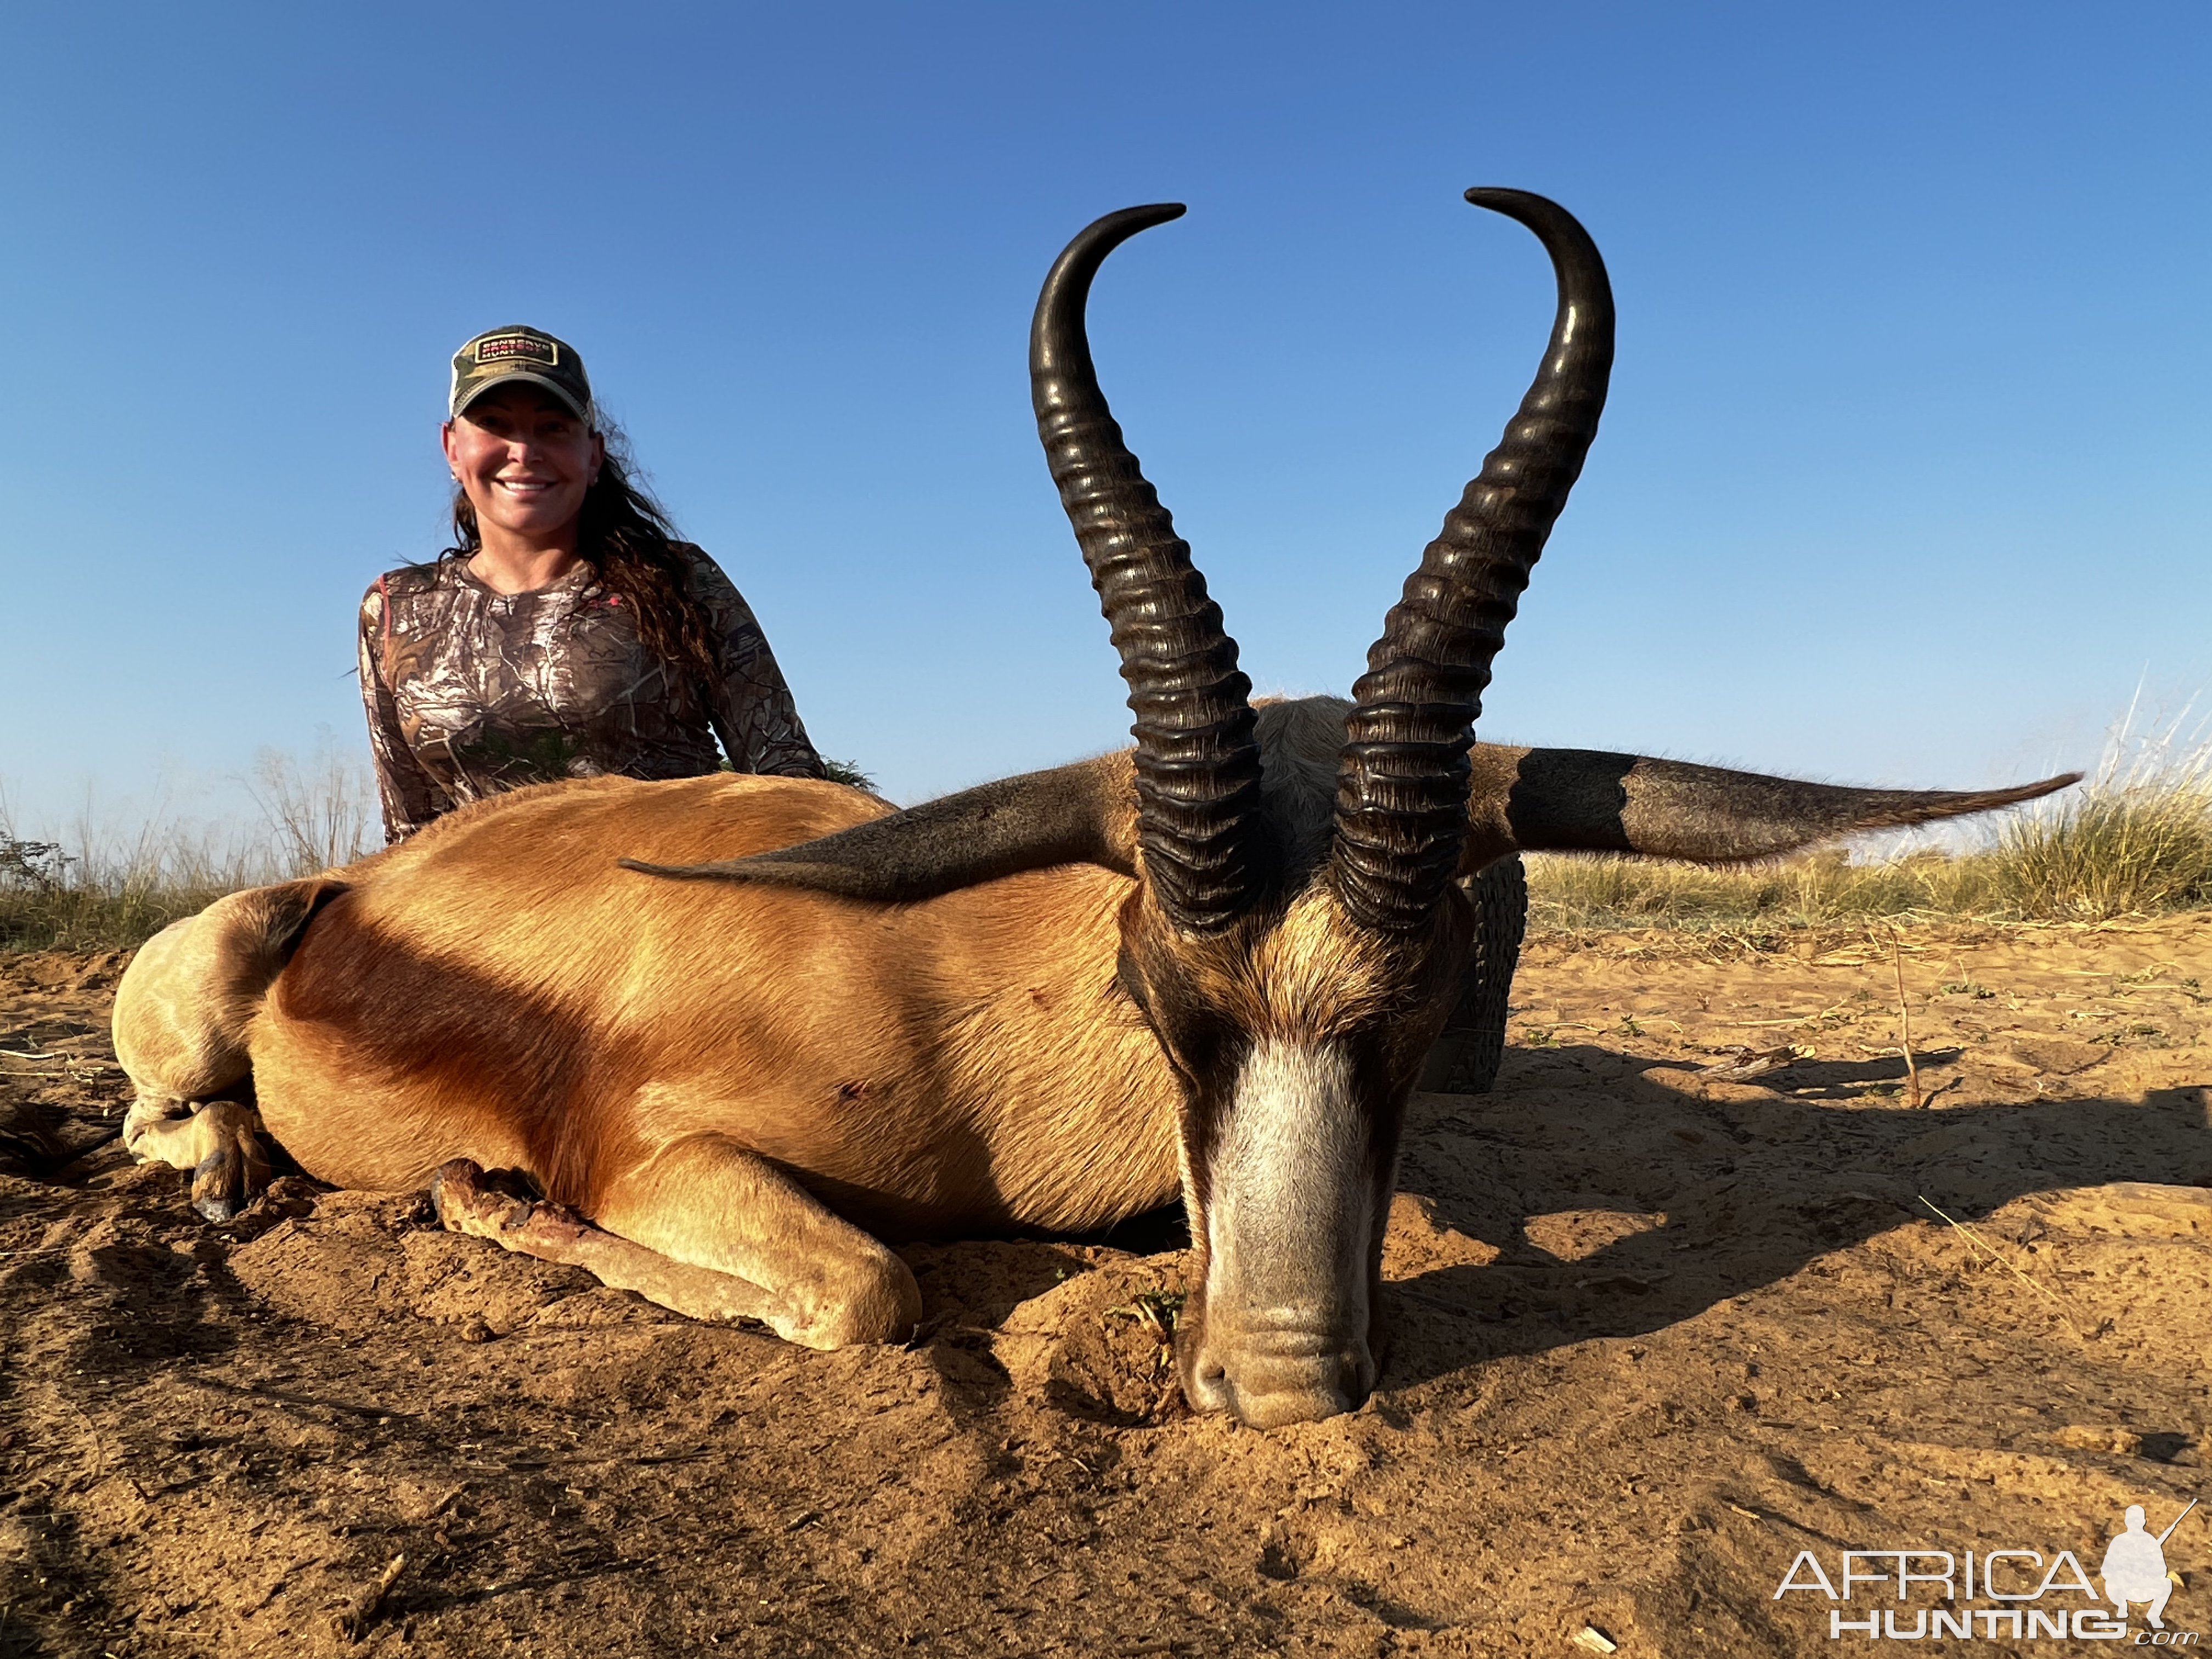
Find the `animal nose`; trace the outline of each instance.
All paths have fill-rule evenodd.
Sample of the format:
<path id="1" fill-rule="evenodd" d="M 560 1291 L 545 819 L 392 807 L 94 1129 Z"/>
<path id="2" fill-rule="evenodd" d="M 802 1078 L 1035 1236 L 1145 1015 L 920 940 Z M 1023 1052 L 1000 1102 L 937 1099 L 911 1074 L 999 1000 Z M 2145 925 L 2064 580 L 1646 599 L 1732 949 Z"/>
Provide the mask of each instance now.
<path id="1" fill-rule="evenodd" d="M 1227 1409 L 1249 1427 L 1265 1429 L 1325 1419 L 1358 1408 L 1370 1394 L 1375 1378 L 1375 1367 L 1364 1342 L 1330 1351 L 1285 1352 L 1279 1348 L 1224 1354 L 1212 1361 L 1202 1358 L 1193 1375 L 1194 1404 L 1203 1409 Z"/>

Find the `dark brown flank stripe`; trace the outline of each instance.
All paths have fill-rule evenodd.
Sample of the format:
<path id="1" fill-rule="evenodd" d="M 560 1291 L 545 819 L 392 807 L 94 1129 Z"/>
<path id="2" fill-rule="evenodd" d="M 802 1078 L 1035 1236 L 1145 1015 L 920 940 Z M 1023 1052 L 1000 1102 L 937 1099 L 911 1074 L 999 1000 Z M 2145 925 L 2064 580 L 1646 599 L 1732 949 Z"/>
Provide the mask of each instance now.
<path id="1" fill-rule="evenodd" d="M 274 988 L 271 1002 L 282 1018 L 315 1027 L 321 1041 L 343 1054 L 343 1070 L 366 1069 L 415 1098 L 434 1103 L 440 1117 L 459 1123 L 481 1115 L 516 1131 L 527 1152 L 528 1172 L 556 1200 L 591 1213 L 599 1195 L 598 1182 L 621 1164 L 629 1136 L 619 1126 L 621 1107 L 645 1080 L 631 1046 L 586 1029 L 572 1015 L 546 1001 L 453 962 L 431 958 L 360 919 L 360 902 L 349 894 L 325 907 Z M 427 1163 L 443 1161 L 426 1145 Z M 457 1128 L 445 1138 L 466 1139 Z"/>

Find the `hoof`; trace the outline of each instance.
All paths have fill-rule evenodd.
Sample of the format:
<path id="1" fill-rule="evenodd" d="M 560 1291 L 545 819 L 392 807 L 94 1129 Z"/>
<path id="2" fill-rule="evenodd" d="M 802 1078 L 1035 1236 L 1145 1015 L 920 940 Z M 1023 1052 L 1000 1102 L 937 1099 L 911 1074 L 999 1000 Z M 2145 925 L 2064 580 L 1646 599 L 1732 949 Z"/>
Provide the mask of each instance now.
<path id="1" fill-rule="evenodd" d="M 255 1137 L 259 1121 L 252 1112 L 232 1103 L 211 1103 L 194 1119 L 195 1127 L 214 1144 L 194 1168 L 191 1192 L 192 1206 L 209 1221 L 220 1224 L 235 1219 L 268 1186 L 272 1173 Z"/>
<path id="2" fill-rule="evenodd" d="M 441 1224 L 448 1231 L 463 1231 L 457 1221 L 478 1201 L 484 1170 L 472 1159 L 455 1158 L 440 1166 L 433 1174 L 428 1187 L 433 1206 Z"/>
<path id="3" fill-rule="evenodd" d="M 545 1200 L 523 1171 L 502 1169 L 488 1170 L 471 1158 L 448 1160 L 433 1173 L 429 1189 L 432 1204 L 441 1223 L 447 1231 L 490 1237 L 540 1221 L 581 1225 L 583 1218 L 564 1206 Z"/>
<path id="4" fill-rule="evenodd" d="M 209 1154 L 196 1168 L 191 1190 L 192 1207 L 209 1221 L 220 1224 L 234 1220 L 246 1205 L 242 1161 L 231 1149 L 222 1148 Z"/>

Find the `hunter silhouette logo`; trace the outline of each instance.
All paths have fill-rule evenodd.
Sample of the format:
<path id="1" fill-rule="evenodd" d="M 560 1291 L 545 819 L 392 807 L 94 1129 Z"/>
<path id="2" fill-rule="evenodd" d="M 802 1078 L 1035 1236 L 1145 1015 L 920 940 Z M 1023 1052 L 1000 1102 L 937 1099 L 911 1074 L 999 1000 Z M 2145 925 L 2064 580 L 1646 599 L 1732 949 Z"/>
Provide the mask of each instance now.
<path id="1" fill-rule="evenodd" d="M 2168 1631 L 2161 1616 L 2180 1582 L 2167 1569 L 2163 1547 L 2198 1501 L 2192 1498 L 2161 1533 L 2147 1530 L 2145 1507 L 2131 1504 L 2124 1513 L 2124 1528 L 2110 1538 L 2099 1567 L 2102 1597 L 2075 1552 L 2063 1549 L 2047 1559 L 2045 1553 L 2023 1547 L 1955 1553 L 1934 1548 L 1844 1550 L 1833 1577 L 1813 1550 L 1800 1550 L 1771 1599 L 1782 1601 L 1794 1592 L 1854 1605 L 1832 1607 L 1829 1613 L 1830 1639 L 1841 1639 L 1849 1632 L 1872 1639 L 1929 1638 L 2129 1640 L 2130 1605 L 2142 1607 L 2148 1628 L 2132 1632 L 2132 1646 L 2195 1647 L 2201 1633 L 2193 1631 Z M 1930 1596 L 1942 1606 L 1910 1605 L 1917 1595 Z"/>
<path id="2" fill-rule="evenodd" d="M 2146 1618 L 2154 1630 L 2163 1631 L 2162 1612 L 2175 1586 L 2164 1562 L 2163 1545 L 2197 1500 L 2193 1499 L 2166 1529 L 2154 1539 L 2145 1529 L 2145 1508 L 2132 1504 L 2124 1513 L 2125 1530 L 2111 1540 L 2100 1569 L 2107 1596 L 2124 1621 L 2130 1602 L 2147 1602 Z"/>

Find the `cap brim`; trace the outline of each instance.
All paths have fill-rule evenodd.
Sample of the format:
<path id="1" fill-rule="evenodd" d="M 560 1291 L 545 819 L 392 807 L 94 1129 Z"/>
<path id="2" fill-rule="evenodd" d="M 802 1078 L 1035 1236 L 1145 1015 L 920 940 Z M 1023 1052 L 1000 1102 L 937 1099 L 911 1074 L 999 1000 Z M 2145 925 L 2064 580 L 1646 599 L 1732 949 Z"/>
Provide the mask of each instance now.
<path id="1" fill-rule="evenodd" d="M 588 425 L 592 420 L 591 411 L 587 405 L 580 404 L 571 391 L 542 374 L 526 369 L 517 369 L 499 374 L 471 387 L 464 400 L 451 410 L 453 416 L 457 417 L 488 393 L 504 386 L 525 383 L 538 387 L 554 397 Z"/>

